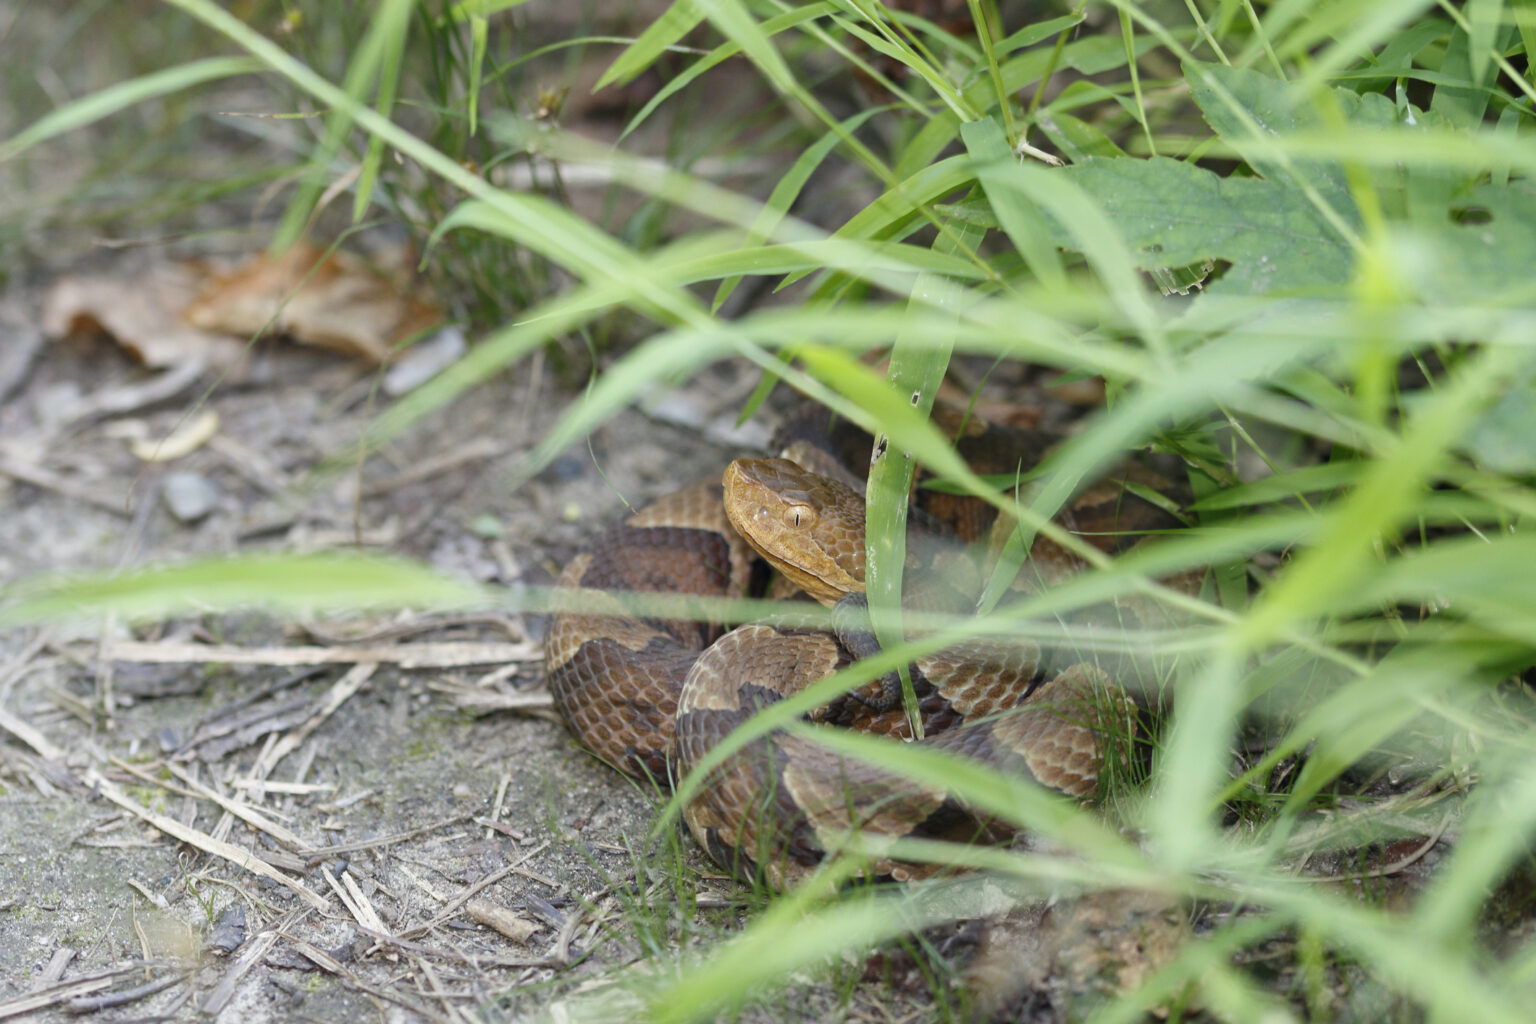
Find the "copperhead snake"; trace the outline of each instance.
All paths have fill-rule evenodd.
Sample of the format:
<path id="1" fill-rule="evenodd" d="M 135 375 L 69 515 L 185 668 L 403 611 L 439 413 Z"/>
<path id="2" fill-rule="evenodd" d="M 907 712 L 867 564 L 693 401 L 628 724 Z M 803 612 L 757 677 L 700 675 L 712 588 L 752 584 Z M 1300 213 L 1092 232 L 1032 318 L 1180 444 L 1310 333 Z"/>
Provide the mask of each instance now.
<path id="1" fill-rule="evenodd" d="M 856 627 L 836 634 L 757 623 L 729 631 L 692 621 L 642 619 L 625 613 L 610 592 L 698 594 L 709 598 L 763 594 L 768 566 L 811 598 L 837 611 L 860 606 L 865 552 L 863 496 L 847 481 L 823 475 L 826 462 L 801 455 L 788 459 L 739 459 L 727 466 L 722 483 L 705 482 L 663 497 L 587 544 L 558 577 L 555 613 L 545 639 L 549 686 L 561 718 L 585 747 L 621 771 L 666 782 L 691 770 L 729 732 L 760 708 L 791 695 L 869 651 L 873 639 Z M 724 867 L 783 888 L 805 876 L 852 830 L 894 837 L 996 840 L 1008 833 L 953 801 L 940 789 L 916 785 L 831 753 L 805 737 L 776 730 L 720 764 L 683 813 L 694 838 Z M 1051 669 L 1033 644 L 948 649 L 911 666 L 926 736 L 920 743 L 976 759 L 1076 798 L 1094 795 L 1109 731 L 1132 731 L 1134 706 L 1120 686 L 1089 661 Z M 811 720 L 901 739 L 910 734 L 906 715 L 892 700 L 888 678 L 822 706 Z M 1111 537 L 1126 530 L 1104 529 L 1128 518 L 1118 486 L 1096 496 L 1111 507 L 1088 533 Z M 1031 556 L 1054 576 L 1070 571 L 1060 550 L 1038 542 Z M 872 867 L 874 874 L 904 879 L 927 873 L 927 867 L 883 860 Z"/>

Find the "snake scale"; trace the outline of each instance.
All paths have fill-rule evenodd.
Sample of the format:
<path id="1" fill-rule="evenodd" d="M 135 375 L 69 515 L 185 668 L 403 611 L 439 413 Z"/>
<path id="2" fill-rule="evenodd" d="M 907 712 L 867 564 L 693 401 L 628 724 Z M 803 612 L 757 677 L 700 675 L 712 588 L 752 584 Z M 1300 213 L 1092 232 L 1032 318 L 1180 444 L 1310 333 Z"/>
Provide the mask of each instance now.
<path id="1" fill-rule="evenodd" d="M 799 444 L 794 459 L 739 459 L 727 466 L 722 483 L 707 481 L 661 498 L 587 544 L 558 577 L 556 607 L 545 641 L 549 683 L 556 707 L 573 734 L 593 753 L 624 772 L 665 782 L 689 772 L 717 743 L 750 716 L 876 649 L 863 610 L 864 504 L 853 479 L 813 447 Z M 780 730 L 750 744 L 718 766 L 683 813 L 696 840 L 724 867 L 783 888 L 807 874 L 854 829 L 883 836 L 996 841 L 1009 832 L 934 789 L 833 754 L 804 736 Z M 1109 732 L 1130 735 L 1136 706 L 1100 667 L 1086 660 L 1051 669 L 1035 645 L 975 642 L 918 660 L 910 669 L 924 725 L 922 744 L 975 759 L 1079 799 L 1095 793 Z M 687 594 L 715 597 L 762 595 L 772 572 L 857 625 L 836 634 L 756 622 L 730 631 L 693 621 L 641 619 L 625 612 L 612 592 Z M 813 721 L 906 740 L 911 726 L 892 691 L 894 676 L 829 702 L 808 716 Z M 1115 486 L 1100 486 L 1078 496 L 1067 523 L 1110 548 L 1161 515 Z M 922 592 L 923 550 L 955 551 L 955 544 L 926 544 L 944 532 L 928 513 L 914 509 L 908 557 L 909 594 Z M 1050 580 L 1076 568 L 1064 551 L 1037 540 L 1026 570 Z M 919 865 L 883 860 L 872 867 L 876 875 L 909 879 L 930 870 Z M 935 497 L 951 524 L 974 517 L 974 509 Z M 973 520 L 961 532 L 985 531 Z"/>

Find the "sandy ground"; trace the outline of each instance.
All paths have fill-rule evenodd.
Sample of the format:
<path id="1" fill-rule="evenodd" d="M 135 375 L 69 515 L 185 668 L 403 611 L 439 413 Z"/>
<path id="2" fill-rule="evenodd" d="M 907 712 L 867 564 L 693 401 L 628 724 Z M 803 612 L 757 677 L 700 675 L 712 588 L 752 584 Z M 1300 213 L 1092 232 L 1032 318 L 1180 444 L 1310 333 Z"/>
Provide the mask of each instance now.
<path id="1" fill-rule="evenodd" d="M 456 1018 L 506 1004 L 514 1017 L 579 985 L 592 971 L 639 955 L 622 910 L 625 897 L 676 905 L 648 836 L 657 800 L 582 753 L 550 715 L 541 685 L 540 620 L 493 608 L 466 617 L 412 615 L 305 626 L 254 615 L 189 619 L 133 630 L 119 623 L 58 623 L 0 634 L 0 705 L 61 755 L 52 759 L 13 737 L 0 746 L 0 1015 L 29 993 L 44 993 L 43 1020 L 71 1017 L 59 984 L 78 1000 L 173 977 L 170 987 L 101 1014 L 219 1020 Z M 7 468 L 0 480 L 0 569 L 9 580 L 48 571 L 111 570 L 235 551 L 347 548 L 357 527 L 373 546 L 482 583 L 545 583 L 582 537 L 622 511 L 618 493 L 637 503 L 677 485 L 678 467 L 724 466 L 732 451 L 689 430 L 630 413 L 524 486 L 513 488 L 513 467 L 568 399 L 553 382 L 506 376 L 436 417 L 389 451 L 355 472 L 309 476 L 321 456 L 347 447 L 370 418 L 365 366 L 281 344 L 262 349 L 208 400 L 232 446 L 214 442 L 174 464 L 215 484 L 217 507 L 197 524 L 179 523 L 161 498 L 166 469 L 142 463 L 127 451 L 128 422 L 168 432 L 207 380 L 145 407 L 58 423 L 47 412 L 72 395 L 86 403 L 147 375 L 103 339 L 43 345 L 23 383 L 0 410 Z M 336 665 L 262 665 L 267 650 L 346 644 L 479 644 L 514 663 L 368 670 L 343 650 Z M 325 903 L 319 910 L 293 891 L 150 827 L 148 813 L 266 859 Z M 191 643 L 241 648 L 257 663 L 155 663 Z M 529 935 L 521 943 L 475 921 L 463 905 L 472 889 L 481 918 L 499 909 Z M 6 350 L 16 347 L 35 308 L 14 296 L 5 309 Z M 685 397 L 727 402 L 746 378 L 727 372 Z M 225 806 L 259 811 L 281 824 L 287 844 L 224 813 Z M 379 951 L 364 928 L 369 922 L 416 944 Z M 131 814 L 91 787 L 97 777 L 143 811 Z M 264 797 L 240 786 L 255 769 L 275 785 Z M 135 640 L 134 661 L 102 659 L 103 649 Z M 477 714 L 486 695 L 527 708 Z M 296 741 L 279 761 L 270 746 L 282 736 Z M 138 956 L 163 966 L 121 971 Z M 681 846 L 686 861 L 704 867 L 692 845 Z M 448 468 L 414 480 L 435 459 Z"/>
<path id="2" fill-rule="evenodd" d="M 154 626 L 79 620 L 0 632 L 0 1020 L 499 1020 L 529 1017 L 635 960 L 735 929 L 747 914 L 739 890 L 719 879 L 691 841 L 651 832 L 659 799 L 584 754 L 554 719 L 543 686 L 540 618 L 493 605 L 464 616 L 414 613 L 311 623 L 253 614 L 185 617 Z M 363 362 L 282 342 L 262 342 L 228 375 L 148 370 L 106 338 L 43 339 L 40 329 L 46 288 L 66 273 L 122 273 L 197 252 L 196 245 L 106 251 L 88 229 L 40 235 L 26 247 L 40 265 L 10 267 L 0 320 L 0 581 L 58 572 L 109 572 L 238 552 L 369 550 L 404 557 L 482 584 L 547 584 L 580 542 L 624 510 L 714 471 L 767 436 L 762 424 L 735 435 L 726 430 L 755 381 L 742 367 L 722 367 L 646 413 L 627 413 L 522 485 L 513 471 L 580 391 L 582 372 L 534 363 L 512 368 L 357 467 L 357 438 L 379 415 L 376 372 Z M 27 179 L 31 203 L 7 207 L 21 231 L 92 169 L 90 137 L 68 136 Z M 220 420 L 212 439 L 174 463 L 144 463 L 130 448 L 211 410 Z M 265 242 L 249 207 L 201 210 L 217 257 Z M 579 106 L 604 62 L 599 54 L 549 80 L 575 80 L 570 117 L 599 139 L 622 122 Z M 775 999 L 769 1017 L 833 1017 L 826 988 L 808 987 Z M 176 518 L 165 499 L 195 475 L 212 509 L 192 523 Z M 236 82 L 211 110 L 266 110 L 271 96 Z M 12 4 L 0 3 L 12 47 L 50 36 L 46 21 L 13 22 Z M 218 130 L 199 141 L 212 161 L 250 140 Z M 282 663 L 294 649 L 341 648 L 322 664 Z M 637 147 L 664 150 L 670 129 L 661 117 Z M 104 80 L 129 72 L 101 40 Z M 576 197 L 616 217 L 601 186 Z M 410 666 L 393 653 L 370 669 L 383 644 L 410 648 Z M 240 865 L 259 857 L 265 875 Z"/>

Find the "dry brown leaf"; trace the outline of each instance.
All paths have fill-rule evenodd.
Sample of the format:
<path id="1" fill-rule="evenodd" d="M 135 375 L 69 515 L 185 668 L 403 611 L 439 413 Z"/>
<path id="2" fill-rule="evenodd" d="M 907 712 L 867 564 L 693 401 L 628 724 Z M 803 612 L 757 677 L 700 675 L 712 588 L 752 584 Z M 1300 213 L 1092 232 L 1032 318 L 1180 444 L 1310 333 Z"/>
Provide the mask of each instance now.
<path id="1" fill-rule="evenodd" d="M 196 327 L 248 337 L 266 329 L 282 333 L 301 343 L 320 345 L 381 362 L 390 361 L 398 343 L 440 323 L 444 317 L 436 306 L 412 293 L 404 275 L 385 272 L 359 257 L 339 250 L 327 255 L 319 248 L 301 242 L 280 256 L 258 255 L 231 272 L 213 277 L 184 311 L 185 320 Z"/>
<path id="2" fill-rule="evenodd" d="M 204 275 L 190 265 L 164 263 L 132 276 L 68 276 L 56 281 L 45 298 L 42 329 L 48 337 L 61 338 L 81 331 L 98 330 L 108 334 L 143 363 L 154 369 L 199 362 L 212 367 L 227 367 L 241 356 L 244 346 L 231 336 L 188 325 L 179 313 L 197 292 Z"/>

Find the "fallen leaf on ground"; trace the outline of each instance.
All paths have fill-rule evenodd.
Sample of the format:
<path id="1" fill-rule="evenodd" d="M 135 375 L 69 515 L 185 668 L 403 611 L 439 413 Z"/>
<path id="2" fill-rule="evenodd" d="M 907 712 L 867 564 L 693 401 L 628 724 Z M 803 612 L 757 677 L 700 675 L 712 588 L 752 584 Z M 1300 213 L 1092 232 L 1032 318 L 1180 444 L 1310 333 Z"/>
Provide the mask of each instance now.
<path id="1" fill-rule="evenodd" d="M 227 366 L 239 358 L 244 348 L 240 342 L 226 334 L 195 327 L 181 320 L 180 312 L 196 294 L 204 275 L 192 265 L 162 263 L 134 275 L 97 275 L 64 277 L 55 282 L 44 300 L 43 332 L 53 339 L 91 330 L 105 332 L 146 365 L 155 369 L 194 363 L 215 367 Z"/>
<path id="2" fill-rule="evenodd" d="M 353 254 L 337 250 L 329 254 L 314 246 L 300 243 L 278 256 L 258 255 L 231 272 L 212 277 L 183 314 L 194 327 L 248 337 L 267 330 L 282 333 L 299 342 L 324 346 L 379 362 L 390 361 L 400 343 L 440 323 L 444 316 L 435 305 L 413 293 L 406 275 L 381 268 Z"/>

